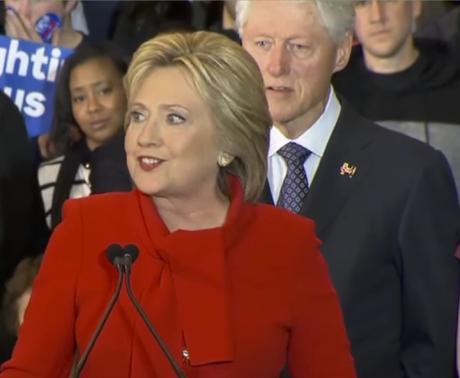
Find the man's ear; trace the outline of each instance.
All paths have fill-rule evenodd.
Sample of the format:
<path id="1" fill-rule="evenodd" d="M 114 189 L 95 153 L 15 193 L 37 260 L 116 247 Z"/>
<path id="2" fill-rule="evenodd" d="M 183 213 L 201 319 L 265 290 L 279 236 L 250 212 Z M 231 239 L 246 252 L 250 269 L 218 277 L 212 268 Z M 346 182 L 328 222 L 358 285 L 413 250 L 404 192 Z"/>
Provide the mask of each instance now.
<path id="1" fill-rule="evenodd" d="M 350 56 L 352 48 L 353 42 L 353 36 L 351 31 L 347 31 L 345 38 L 342 41 L 338 43 L 337 47 L 335 64 L 333 72 L 339 71 L 346 67 L 348 63 Z"/>
<path id="2" fill-rule="evenodd" d="M 76 7 L 79 1 L 80 0 L 65 0 L 64 3 L 64 8 L 65 14 L 70 14 Z"/>

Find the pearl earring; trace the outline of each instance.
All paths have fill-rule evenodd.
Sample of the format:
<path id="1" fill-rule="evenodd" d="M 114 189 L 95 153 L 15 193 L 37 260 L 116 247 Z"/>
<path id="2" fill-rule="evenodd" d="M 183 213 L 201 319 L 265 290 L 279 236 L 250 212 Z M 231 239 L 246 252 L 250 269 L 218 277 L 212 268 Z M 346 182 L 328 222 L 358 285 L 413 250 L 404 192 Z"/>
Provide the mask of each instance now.
<path id="1" fill-rule="evenodd" d="M 234 158 L 230 155 L 226 153 L 221 153 L 218 155 L 217 162 L 220 167 L 225 167 L 229 165 L 233 159 Z"/>

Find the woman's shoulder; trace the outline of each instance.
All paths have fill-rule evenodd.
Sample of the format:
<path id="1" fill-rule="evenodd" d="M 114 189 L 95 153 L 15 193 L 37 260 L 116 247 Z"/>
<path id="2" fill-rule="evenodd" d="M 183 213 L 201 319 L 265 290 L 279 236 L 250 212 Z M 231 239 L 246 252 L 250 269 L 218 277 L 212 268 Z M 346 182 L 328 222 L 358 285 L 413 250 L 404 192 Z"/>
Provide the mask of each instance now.
<path id="1" fill-rule="evenodd" d="M 64 204 L 64 213 L 67 214 L 78 211 L 83 212 L 86 214 L 90 214 L 95 217 L 103 216 L 105 218 L 108 216 L 116 216 L 122 213 L 124 213 L 126 208 L 134 208 L 137 200 L 137 197 L 134 190 L 129 192 L 114 192 L 99 194 L 94 194 L 90 196 L 79 198 L 74 198 L 66 200 Z"/>
<path id="2" fill-rule="evenodd" d="M 265 204 L 255 204 L 255 210 L 253 213 L 250 230 L 248 234 L 256 235 L 259 241 L 259 235 L 263 235 L 263 244 L 269 248 L 277 249 L 282 247 L 293 251 L 298 250 L 304 250 L 312 247 L 316 248 L 318 244 L 318 240 L 314 221 L 306 217 L 291 212 L 285 209 Z"/>
<path id="3" fill-rule="evenodd" d="M 277 264 L 285 264 L 289 267 L 288 271 L 292 271 L 298 263 L 303 263 L 306 261 L 313 264 L 317 259 L 320 249 L 321 242 L 316 235 L 315 225 L 314 221 L 306 217 L 291 212 L 285 209 L 265 204 L 255 204 L 255 210 L 252 217 L 251 226 L 246 229 L 245 235 L 252 243 L 252 253 L 259 254 L 267 263 L 274 262 Z"/>
<path id="4" fill-rule="evenodd" d="M 265 223 L 267 226 L 278 227 L 284 231 L 289 232 L 289 230 L 294 231 L 309 229 L 313 233 L 315 230 L 315 224 L 313 220 L 307 217 L 296 214 L 283 208 L 267 204 L 255 204 L 258 222 Z"/>

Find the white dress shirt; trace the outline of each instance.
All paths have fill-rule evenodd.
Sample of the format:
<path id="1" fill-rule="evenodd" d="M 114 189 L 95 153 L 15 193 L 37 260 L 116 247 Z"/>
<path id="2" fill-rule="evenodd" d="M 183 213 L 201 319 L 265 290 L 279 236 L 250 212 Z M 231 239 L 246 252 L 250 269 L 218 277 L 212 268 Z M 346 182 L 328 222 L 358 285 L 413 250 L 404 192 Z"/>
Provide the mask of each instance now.
<path id="1" fill-rule="evenodd" d="M 286 138 L 276 127 L 272 127 L 270 133 L 270 144 L 268 154 L 268 180 L 272 195 L 275 204 L 277 203 L 283 181 L 287 173 L 287 166 L 284 160 L 277 152 L 281 147 L 290 142 L 295 142 L 312 152 L 305 162 L 304 166 L 308 180 L 310 186 L 313 181 L 319 164 L 338 119 L 341 111 L 341 106 L 331 85 L 327 103 L 324 111 L 317 121 L 301 135 L 297 138 L 293 140 Z"/>

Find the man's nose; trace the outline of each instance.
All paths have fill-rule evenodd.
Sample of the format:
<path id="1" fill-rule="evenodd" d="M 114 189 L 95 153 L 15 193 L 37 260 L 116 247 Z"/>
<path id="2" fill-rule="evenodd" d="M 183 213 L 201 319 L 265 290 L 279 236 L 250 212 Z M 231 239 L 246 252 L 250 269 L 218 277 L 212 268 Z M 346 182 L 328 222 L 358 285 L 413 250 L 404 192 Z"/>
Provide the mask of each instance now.
<path id="1" fill-rule="evenodd" d="M 384 21 L 385 16 L 384 7 L 385 6 L 381 0 L 371 0 L 368 5 L 369 9 L 369 20 L 372 22 L 380 22 Z"/>
<path id="2" fill-rule="evenodd" d="M 269 53 L 268 66 L 268 70 L 271 75 L 276 76 L 280 76 L 285 74 L 289 72 L 290 60 L 290 53 L 283 44 L 273 46 Z"/>

